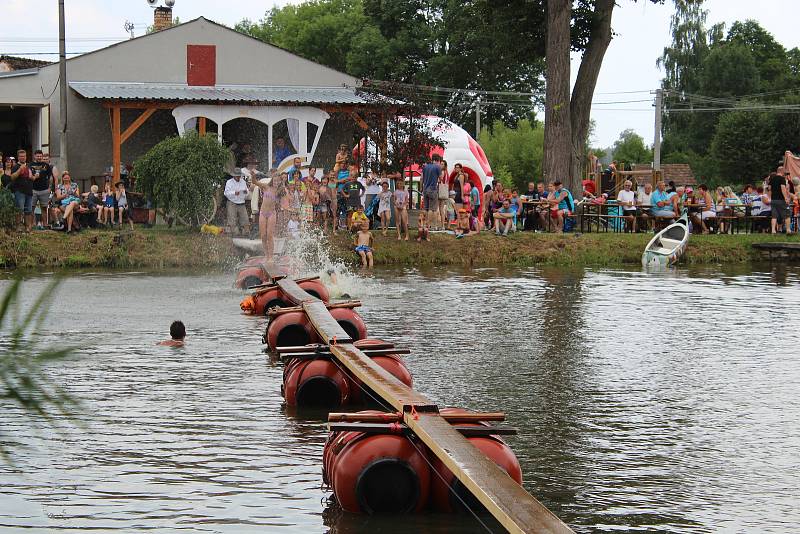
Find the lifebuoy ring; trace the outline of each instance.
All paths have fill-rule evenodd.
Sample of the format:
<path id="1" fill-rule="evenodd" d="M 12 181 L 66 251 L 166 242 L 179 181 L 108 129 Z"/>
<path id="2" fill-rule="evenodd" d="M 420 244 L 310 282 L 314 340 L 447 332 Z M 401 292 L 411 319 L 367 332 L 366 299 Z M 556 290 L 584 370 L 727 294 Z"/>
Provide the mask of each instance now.
<path id="1" fill-rule="evenodd" d="M 300 311 L 291 311 L 273 317 L 270 321 L 266 329 L 265 338 L 269 347 L 274 350 L 276 347 L 293 346 L 300 346 L 310 344 L 318 341 L 318 337 L 316 332 L 304 312 Z"/>

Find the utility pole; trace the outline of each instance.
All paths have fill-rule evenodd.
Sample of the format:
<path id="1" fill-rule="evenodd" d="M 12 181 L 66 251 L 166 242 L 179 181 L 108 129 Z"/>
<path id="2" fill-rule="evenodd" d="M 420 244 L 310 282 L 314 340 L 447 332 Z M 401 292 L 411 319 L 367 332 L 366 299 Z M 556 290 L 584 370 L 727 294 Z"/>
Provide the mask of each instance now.
<path id="1" fill-rule="evenodd" d="M 662 112 L 662 101 L 663 93 L 662 89 L 657 89 L 655 92 L 656 96 L 655 103 L 655 126 L 653 150 L 653 169 L 656 171 L 660 171 L 661 167 L 660 160 L 661 124 Z"/>
<path id="2" fill-rule="evenodd" d="M 60 97 L 59 107 L 60 111 L 60 142 L 59 167 L 61 171 L 68 169 L 67 148 L 67 86 L 66 65 L 64 0 L 58 0 L 59 16 L 59 75 Z"/>
<path id="3" fill-rule="evenodd" d="M 476 131 L 475 140 L 477 141 L 479 136 L 481 127 L 481 123 L 480 108 L 481 100 L 480 95 L 476 101 L 476 111 L 475 109 L 476 115 Z"/>

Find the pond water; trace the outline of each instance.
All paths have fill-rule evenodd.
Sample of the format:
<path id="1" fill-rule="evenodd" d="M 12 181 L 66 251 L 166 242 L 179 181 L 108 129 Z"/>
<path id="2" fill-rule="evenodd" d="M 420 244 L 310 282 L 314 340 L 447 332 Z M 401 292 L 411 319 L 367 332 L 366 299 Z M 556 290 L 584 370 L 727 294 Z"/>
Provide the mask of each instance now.
<path id="1" fill-rule="evenodd" d="M 371 333 L 412 349 L 407 361 L 418 389 L 442 405 L 505 411 L 520 434 L 507 438 L 522 464 L 525 488 L 577 531 L 654 531 L 677 532 L 738 531 L 791 532 L 800 521 L 800 454 L 800 352 L 796 347 L 800 325 L 800 268 L 768 267 L 731 272 L 682 270 L 659 274 L 619 270 L 563 270 L 379 271 L 366 281 L 344 278 L 347 291 L 364 302 L 362 313 Z M 37 531 L 80 530 L 236 532 L 484 532 L 485 527 L 473 519 L 438 515 L 384 519 L 346 515 L 326 501 L 330 495 L 321 485 L 321 454 L 326 435 L 323 417 L 287 413 L 280 396 L 281 370 L 262 353 L 264 319 L 239 315 L 240 292 L 231 288 L 233 274 L 103 273 L 74 273 L 62 281 L 39 339 L 45 344 L 78 347 L 70 360 L 49 363 L 44 373 L 82 401 L 75 424 L 63 423 L 58 431 L 0 400 L 0 437 L 14 464 L 0 463 L 0 529 Z M 185 321 L 190 335 L 185 349 L 155 347 L 175 317 Z M 24 287 L 24 301 L 32 300 L 50 276 L 30 276 Z"/>

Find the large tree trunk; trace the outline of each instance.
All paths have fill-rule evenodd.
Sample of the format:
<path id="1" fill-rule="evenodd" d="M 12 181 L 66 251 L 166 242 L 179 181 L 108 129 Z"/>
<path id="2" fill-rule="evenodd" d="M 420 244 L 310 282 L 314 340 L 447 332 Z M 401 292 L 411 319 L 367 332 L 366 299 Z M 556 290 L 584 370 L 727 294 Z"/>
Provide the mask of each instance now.
<path id="1" fill-rule="evenodd" d="M 571 0 L 547 0 L 546 9 L 546 90 L 544 152 L 543 173 L 547 181 L 560 180 L 565 183 L 569 181 L 572 147 L 570 100 L 570 40 Z"/>
<path id="2" fill-rule="evenodd" d="M 591 103 L 604 56 L 612 38 L 611 26 L 612 12 L 615 5 L 614 0 L 596 0 L 593 25 L 587 47 L 584 52 L 573 91 L 570 106 L 572 135 L 571 144 L 571 169 L 569 185 L 574 194 L 580 192 L 582 175 L 586 160 L 586 146 L 590 120 Z"/>

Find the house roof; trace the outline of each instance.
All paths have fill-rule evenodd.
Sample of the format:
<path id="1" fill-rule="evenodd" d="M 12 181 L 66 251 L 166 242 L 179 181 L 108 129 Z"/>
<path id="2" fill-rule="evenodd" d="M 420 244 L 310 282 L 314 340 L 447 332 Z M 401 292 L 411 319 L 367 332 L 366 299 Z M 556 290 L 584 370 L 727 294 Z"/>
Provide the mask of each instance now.
<path id="1" fill-rule="evenodd" d="M 672 181 L 678 186 L 695 186 L 697 183 L 695 176 L 689 164 L 681 163 L 661 163 L 662 179 L 666 182 Z M 632 170 L 647 170 L 651 169 L 651 165 L 634 165 Z"/>
<path id="2" fill-rule="evenodd" d="M 68 83 L 70 87 L 85 98 L 92 99 L 150 101 L 236 102 L 263 103 L 332 104 L 368 104 L 367 100 L 358 95 L 353 87 L 258 86 L 248 85 L 191 86 L 184 84 L 142 83 L 120 82 L 96 82 L 76 81 Z"/>
<path id="3" fill-rule="evenodd" d="M 0 67 L 0 71 L 15 71 L 39 68 L 51 64 L 51 62 L 47 61 L 14 56 L 6 55 L 0 55 L 0 62 L 4 67 Z"/>

